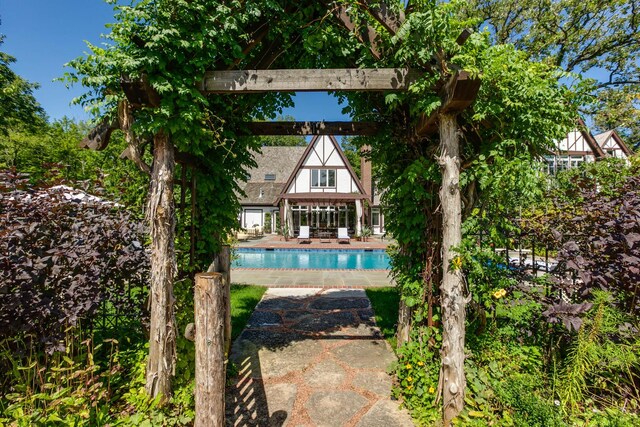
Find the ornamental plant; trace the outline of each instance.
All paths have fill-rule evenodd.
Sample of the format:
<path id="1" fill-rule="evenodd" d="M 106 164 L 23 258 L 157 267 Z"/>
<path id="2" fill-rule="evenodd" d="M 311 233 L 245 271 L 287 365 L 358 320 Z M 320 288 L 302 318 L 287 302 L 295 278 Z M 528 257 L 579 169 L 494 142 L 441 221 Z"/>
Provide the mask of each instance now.
<path id="1" fill-rule="evenodd" d="M 82 322 L 90 325 L 92 316 L 104 302 L 109 301 L 114 312 L 125 312 L 131 316 L 144 317 L 143 305 L 149 266 L 148 256 L 145 250 L 143 228 L 122 206 L 66 186 L 40 187 L 29 184 L 27 176 L 4 170 L 0 175 L 0 307 L 0 340 L 28 337 L 39 347 L 51 352 L 64 349 L 62 339 L 67 328 L 74 327 Z M 126 289 L 137 289 L 137 297 L 125 294 Z"/>
<path id="2" fill-rule="evenodd" d="M 638 316 L 640 309 L 640 176 L 630 176 L 614 190 L 603 193 L 590 186 L 581 189 L 577 202 L 566 202 L 559 198 L 554 201 L 553 207 L 526 224 L 531 228 L 558 247 L 558 260 L 577 276 L 577 280 L 568 280 L 556 279 L 555 284 L 565 291 L 574 302 L 588 301 L 594 290 L 605 290 L 612 294 L 619 309 Z"/>

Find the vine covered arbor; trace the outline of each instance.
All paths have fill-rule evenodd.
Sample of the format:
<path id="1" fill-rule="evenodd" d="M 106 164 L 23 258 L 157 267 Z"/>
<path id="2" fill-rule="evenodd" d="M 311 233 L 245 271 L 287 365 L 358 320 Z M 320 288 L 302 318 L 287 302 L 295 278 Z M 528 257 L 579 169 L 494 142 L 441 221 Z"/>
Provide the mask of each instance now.
<path id="1" fill-rule="evenodd" d="M 103 149 L 112 130 L 123 130 L 129 146 L 124 154 L 150 176 L 149 200 L 146 214 L 151 232 L 151 330 L 146 390 L 153 396 L 169 397 L 176 358 L 173 283 L 176 277 L 176 198 L 179 202 L 178 230 L 189 232 L 190 271 L 204 270 L 236 225 L 238 184 L 253 165 L 252 152 L 260 148 L 254 134 L 367 134 L 358 143 L 369 145 L 381 187 L 385 188 L 387 227 L 399 243 L 391 265 L 402 296 L 399 344 L 417 338 L 425 328 L 442 327 L 440 383 L 438 389 L 446 425 L 462 410 L 466 385 L 464 373 L 465 311 L 471 294 L 464 284 L 460 257 L 456 251 L 462 241 L 462 221 L 484 202 L 485 178 L 495 164 L 534 157 L 572 125 L 575 113 L 568 91 L 558 85 L 559 72 L 548 66 L 529 62 L 512 46 L 490 46 L 486 34 L 465 30 L 471 23 L 455 19 L 457 2 L 417 1 L 267 1 L 161 0 L 134 2 L 133 6 L 119 6 L 107 47 L 92 46 L 91 55 L 74 60 L 69 78 L 93 89 L 78 100 L 103 119 L 84 143 L 88 148 Z M 264 123 L 292 104 L 293 91 L 329 91 L 345 102 L 354 123 Z"/>

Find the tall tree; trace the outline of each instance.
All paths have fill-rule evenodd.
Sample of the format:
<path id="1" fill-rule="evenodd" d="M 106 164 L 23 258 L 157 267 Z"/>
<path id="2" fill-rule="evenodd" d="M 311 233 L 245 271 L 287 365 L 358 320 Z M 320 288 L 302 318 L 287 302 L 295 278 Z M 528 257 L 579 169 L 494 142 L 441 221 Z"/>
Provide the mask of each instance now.
<path id="1" fill-rule="evenodd" d="M 616 128 L 633 143 L 640 141 L 640 34 L 640 2 L 636 0 L 471 0 L 463 6 L 462 17 L 476 19 L 478 28 L 488 26 L 495 41 L 499 43 L 511 43 L 529 54 L 532 60 L 541 60 L 593 79 L 592 93 L 597 101 L 594 105 L 582 105 L 582 112 L 593 116 L 595 123 L 602 128 Z"/>
<path id="2" fill-rule="evenodd" d="M 0 134 L 6 135 L 8 131 L 11 127 L 19 125 L 34 129 L 45 123 L 45 116 L 44 111 L 35 99 L 32 92 L 39 87 L 37 83 L 30 83 L 19 76 L 11 70 L 10 65 L 17 60 L 13 57 L 1 51 L 0 52 Z M 2 45 L 5 37 L 0 34 L 0 45 Z"/>

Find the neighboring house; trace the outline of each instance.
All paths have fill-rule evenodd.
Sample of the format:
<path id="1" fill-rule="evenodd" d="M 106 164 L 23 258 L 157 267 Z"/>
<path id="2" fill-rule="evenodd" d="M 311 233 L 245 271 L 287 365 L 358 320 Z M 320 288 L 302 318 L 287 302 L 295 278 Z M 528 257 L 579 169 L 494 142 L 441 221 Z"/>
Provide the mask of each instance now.
<path id="1" fill-rule="evenodd" d="M 246 196 L 240 200 L 242 208 L 239 218 L 241 228 L 261 227 L 267 232 L 275 233 L 286 224 L 290 235 L 297 236 L 300 226 L 309 226 L 313 237 L 336 237 L 338 227 L 346 227 L 351 235 L 360 234 L 364 225 L 371 225 L 374 232 L 381 235 L 384 231 L 383 218 L 380 210 L 378 197 L 373 197 L 370 162 L 362 160 L 362 181 L 358 178 L 342 151 L 334 136 L 315 136 L 307 147 L 262 147 L 262 154 L 256 154 L 257 167 L 251 170 L 246 184 L 241 185 Z"/>
<path id="2" fill-rule="evenodd" d="M 605 153 L 610 157 L 620 158 L 627 160 L 633 153 L 622 140 L 615 130 L 610 130 L 594 136 L 595 140 Z"/>
<path id="3" fill-rule="evenodd" d="M 577 129 L 569 133 L 566 138 L 557 142 L 555 151 L 544 156 L 547 166 L 547 171 L 551 174 L 555 174 L 561 171 L 579 166 L 582 162 L 593 162 L 608 157 L 613 157 L 627 160 L 632 154 L 631 150 L 626 146 L 614 129 L 594 136 L 587 130 L 582 121 L 579 122 L 581 130 Z"/>

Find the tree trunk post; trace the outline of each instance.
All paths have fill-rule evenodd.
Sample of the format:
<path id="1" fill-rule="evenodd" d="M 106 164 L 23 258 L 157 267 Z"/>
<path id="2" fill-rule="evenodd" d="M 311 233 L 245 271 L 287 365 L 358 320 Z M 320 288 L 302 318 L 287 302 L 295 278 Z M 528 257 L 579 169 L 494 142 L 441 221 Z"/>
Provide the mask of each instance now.
<path id="1" fill-rule="evenodd" d="M 442 266 L 441 299 L 443 330 L 441 357 L 440 385 L 443 399 L 443 420 L 445 426 L 449 426 L 451 422 L 463 409 L 466 384 L 464 369 L 465 319 L 466 298 L 464 292 L 463 280 L 460 264 L 456 262 L 457 254 L 451 249 L 461 244 L 461 203 L 459 179 L 460 171 L 459 145 L 456 115 L 452 113 L 444 113 L 439 116 L 440 142 L 440 156 L 438 160 L 442 173 L 442 185 L 440 191 L 440 198 L 442 213 Z"/>
<path id="2" fill-rule="evenodd" d="M 152 397 L 161 396 L 161 402 L 166 402 L 171 396 L 171 379 L 175 374 L 176 348 L 176 330 L 174 312 L 173 282 L 176 270 L 175 251 L 174 245 L 175 235 L 174 175 L 175 162 L 174 149 L 169 137 L 160 131 L 154 138 L 154 158 L 151 179 L 147 219 L 150 225 L 151 241 L 151 275 L 150 298 L 150 331 L 149 354 L 146 375 L 146 391 Z"/>
<path id="3" fill-rule="evenodd" d="M 396 334 L 396 345 L 398 349 L 405 343 L 409 342 L 412 322 L 413 313 L 412 308 L 406 305 L 405 301 L 401 299 L 399 304 L 398 323 Z"/>
<path id="4" fill-rule="evenodd" d="M 228 357 L 231 345 L 231 310 L 230 291 L 231 279 L 230 275 L 231 253 L 231 247 L 228 245 L 222 245 L 219 253 L 214 258 L 214 260 L 208 271 L 213 272 L 222 273 L 224 281 L 224 292 L 225 308 L 224 317 L 225 315 L 224 342 L 225 356 Z"/>
<path id="5" fill-rule="evenodd" d="M 225 297 L 224 273 L 208 273 L 197 273 L 195 280 L 195 392 L 195 427 L 224 427 L 225 418 Z"/>

